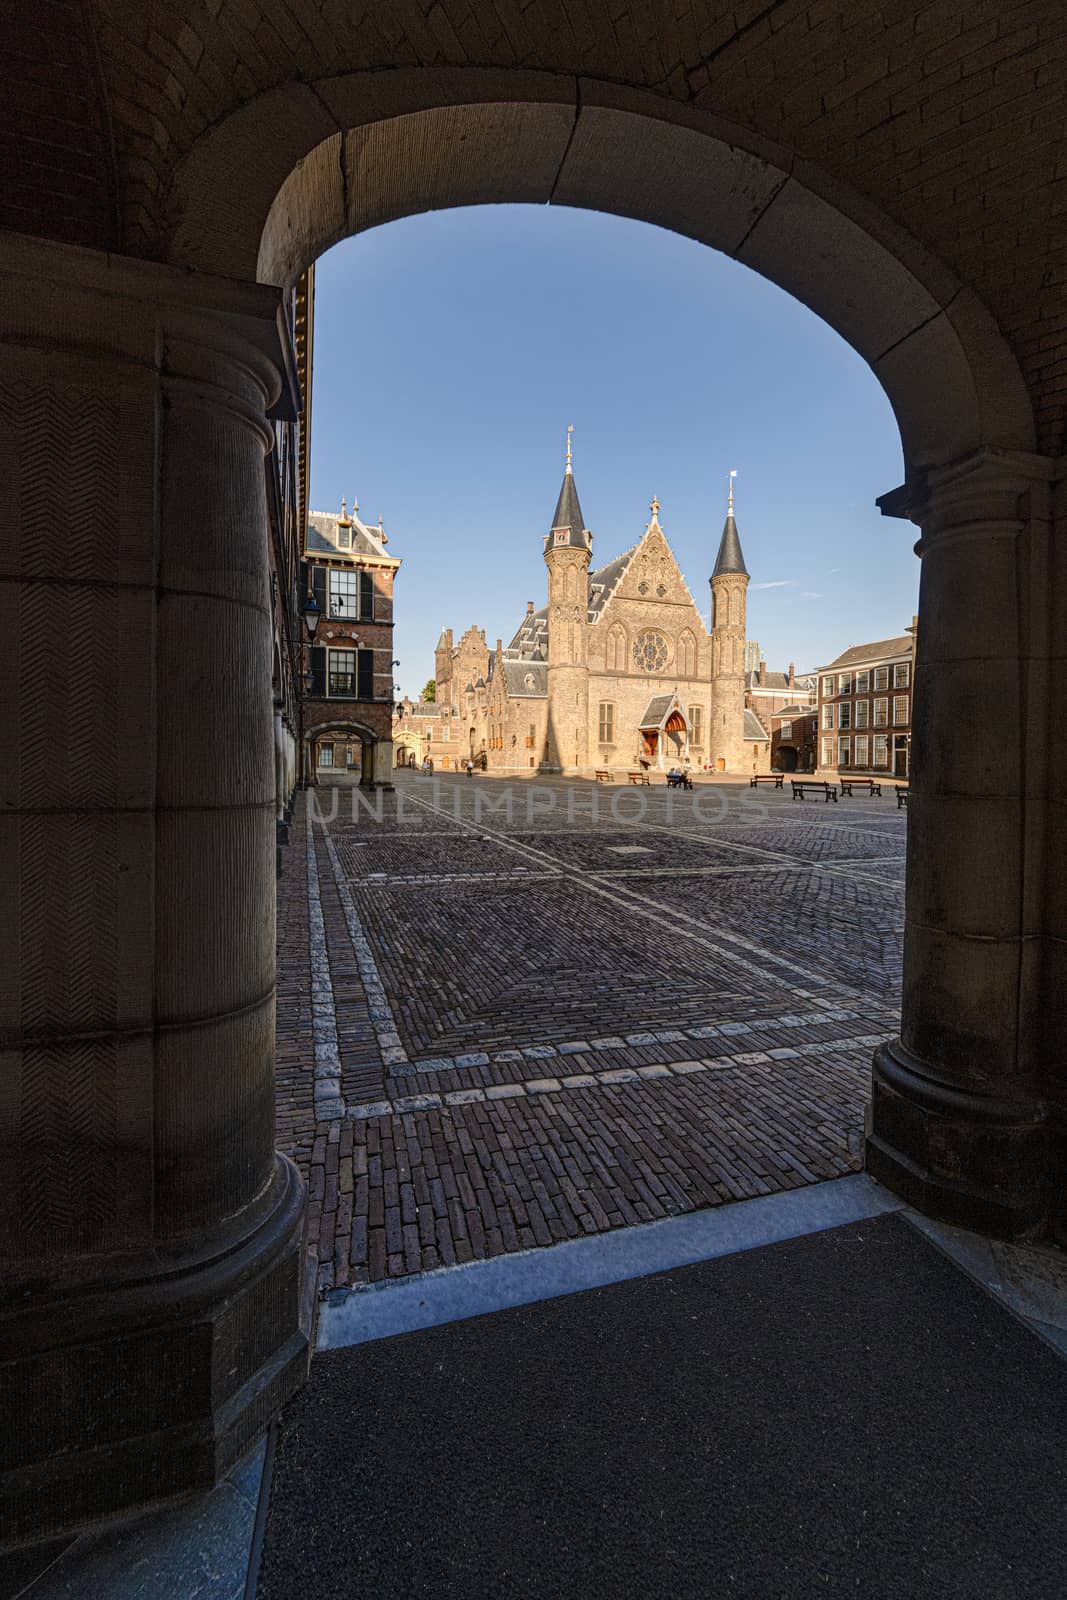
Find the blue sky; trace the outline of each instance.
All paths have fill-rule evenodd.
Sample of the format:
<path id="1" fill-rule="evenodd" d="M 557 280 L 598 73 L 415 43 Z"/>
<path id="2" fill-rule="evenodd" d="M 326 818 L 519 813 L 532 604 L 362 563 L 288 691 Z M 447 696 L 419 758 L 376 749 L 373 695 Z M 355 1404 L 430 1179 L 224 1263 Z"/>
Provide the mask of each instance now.
<path id="1" fill-rule="evenodd" d="M 509 206 L 460 209 L 408 218 L 348 240 L 321 259 L 317 268 L 311 487 L 313 508 L 333 511 L 356 494 L 364 521 L 384 520 L 392 553 L 404 559 L 397 579 L 395 651 L 400 692 L 416 694 L 433 670 L 433 647 L 442 626 L 460 633 L 473 621 L 507 644 L 529 600 L 545 603 L 542 545 L 560 488 L 567 423 L 574 424 L 574 469 L 585 519 L 594 534 L 594 566 L 607 561 L 641 537 L 656 493 L 663 527 L 706 620 L 710 573 L 723 524 L 728 471 L 736 468 L 736 517 L 750 574 L 748 628 L 773 668 L 818 666 L 852 644 L 902 633 L 916 608 L 919 570 L 911 524 L 880 518 L 873 500 L 903 480 L 899 437 L 889 403 L 866 365 L 830 328 L 777 287 L 707 247 L 641 223 L 562 207 Z"/>

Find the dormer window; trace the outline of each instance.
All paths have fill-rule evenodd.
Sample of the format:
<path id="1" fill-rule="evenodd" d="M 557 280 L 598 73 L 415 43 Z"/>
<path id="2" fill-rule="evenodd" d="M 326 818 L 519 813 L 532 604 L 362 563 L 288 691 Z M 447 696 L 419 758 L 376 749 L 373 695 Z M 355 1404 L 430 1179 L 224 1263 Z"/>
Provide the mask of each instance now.
<path id="1" fill-rule="evenodd" d="M 342 525 L 338 525 L 337 532 L 337 543 L 339 548 L 344 549 L 351 549 L 351 526 Z"/>
<path id="2" fill-rule="evenodd" d="M 554 542 L 556 546 L 562 546 L 567 544 L 568 540 L 568 530 L 564 528 L 554 530 Z"/>

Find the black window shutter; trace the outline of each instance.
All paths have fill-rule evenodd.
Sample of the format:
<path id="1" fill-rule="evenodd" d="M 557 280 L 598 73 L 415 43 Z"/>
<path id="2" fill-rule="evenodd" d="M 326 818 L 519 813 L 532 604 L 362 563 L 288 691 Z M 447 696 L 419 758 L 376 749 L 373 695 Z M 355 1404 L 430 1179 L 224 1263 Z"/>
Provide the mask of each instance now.
<path id="1" fill-rule="evenodd" d="M 327 568 L 315 565 L 312 569 L 312 582 L 314 597 L 317 603 L 321 616 L 327 615 Z"/>
<path id="2" fill-rule="evenodd" d="M 314 696 L 324 697 L 326 690 L 326 648 L 313 646 L 310 653 L 311 657 L 312 687 L 310 692 Z"/>
<path id="3" fill-rule="evenodd" d="M 374 619 L 374 584 L 373 575 L 369 572 L 360 570 L 359 575 L 360 599 L 360 619 L 370 621 Z"/>
<path id="4" fill-rule="evenodd" d="M 357 654 L 357 697 L 362 700 L 372 700 L 374 696 L 374 651 L 367 649 L 360 649 Z"/>

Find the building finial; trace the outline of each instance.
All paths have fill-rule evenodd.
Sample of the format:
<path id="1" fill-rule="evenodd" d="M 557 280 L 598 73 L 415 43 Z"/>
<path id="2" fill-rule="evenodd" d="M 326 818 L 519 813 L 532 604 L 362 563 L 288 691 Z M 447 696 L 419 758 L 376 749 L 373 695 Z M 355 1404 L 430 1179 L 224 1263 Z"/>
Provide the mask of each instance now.
<path id="1" fill-rule="evenodd" d="M 347 512 L 346 501 L 344 497 L 342 497 L 341 506 L 341 518 L 344 519 L 347 517 Z"/>
<path id="2" fill-rule="evenodd" d="M 736 469 L 729 472 L 728 504 L 727 513 L 728 516 L 733 516 L 733 481 L 737 474 Z"/>
<path id="3" fill-rule="evenodd" d="M 654 524 L 658 523 L 658 512 L 660 508 L 658 497 L 654 495 L 650 504 L 650 509 L 652 513 L 652 521 Z"/>
<path id="4" fill-rule="evenodd" d="M 566 453 L 566 461 L 565 472 L 572 475 L 572 443 L 573 425 L 568 425 L 567 430 Z"/>

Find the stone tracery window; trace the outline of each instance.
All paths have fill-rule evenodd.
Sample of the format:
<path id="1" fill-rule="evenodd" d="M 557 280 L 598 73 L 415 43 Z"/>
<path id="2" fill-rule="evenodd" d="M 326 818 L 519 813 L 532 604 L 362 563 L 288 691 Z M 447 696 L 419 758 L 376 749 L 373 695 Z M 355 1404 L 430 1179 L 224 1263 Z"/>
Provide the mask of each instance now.
<path id="1" fill-rule="evenodd" d="M 606 670 L 611 671 L 620 671 L 624 669 L 626 662 L 626 640 L 624 630 L 617 624 L 611 628 L 608 637 L 606 655 Z"/>
<path id="2" fill-rule="evenodd" d="M 648 630 L 638 636 L 633 648 L 633 659 L 639 669 L 651 673 L 662 671 L 667 664 L 669 656 L 669 648 L 666 638 L 656 630 Z"/>

